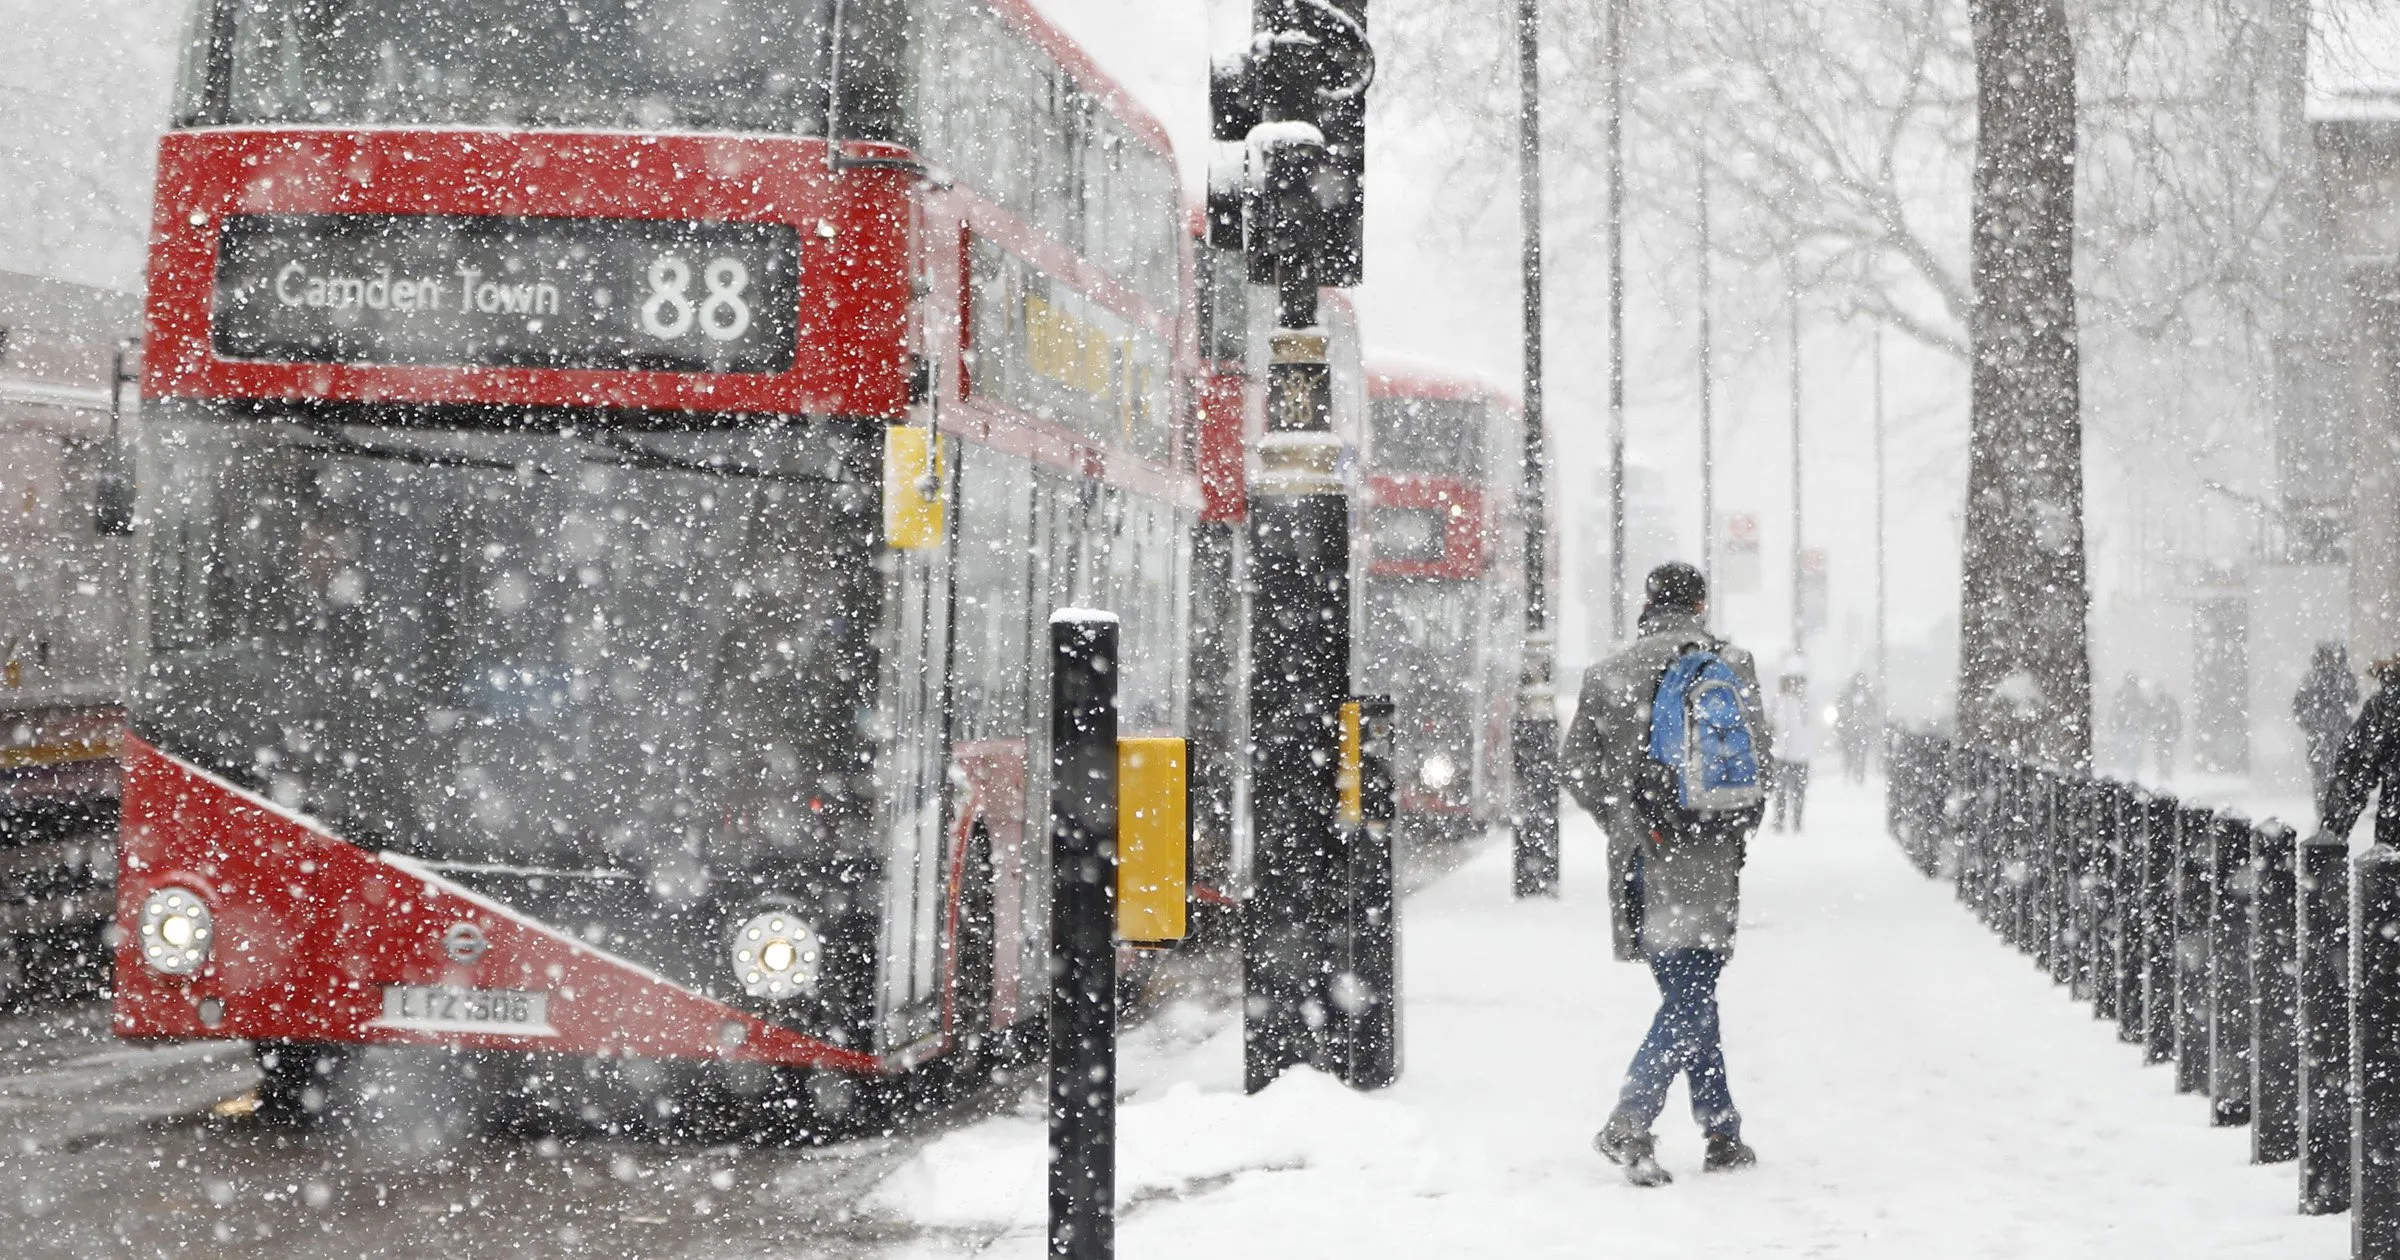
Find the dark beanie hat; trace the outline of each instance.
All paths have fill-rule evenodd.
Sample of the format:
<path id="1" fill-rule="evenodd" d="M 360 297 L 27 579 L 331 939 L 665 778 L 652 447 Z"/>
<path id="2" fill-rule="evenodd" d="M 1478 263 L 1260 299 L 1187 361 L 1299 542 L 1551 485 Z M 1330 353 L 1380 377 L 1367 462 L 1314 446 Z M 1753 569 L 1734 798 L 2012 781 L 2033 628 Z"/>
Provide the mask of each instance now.
<path id="1" fill-rule="evenodd" d="M 1707 584 L 1704 575 L 1691 564 L 1671 560 L 1652 569 L 1645 582 L 1645 597 L 1648 604 L 1663 611 L 1696 611 L 1706 602 Z"/>

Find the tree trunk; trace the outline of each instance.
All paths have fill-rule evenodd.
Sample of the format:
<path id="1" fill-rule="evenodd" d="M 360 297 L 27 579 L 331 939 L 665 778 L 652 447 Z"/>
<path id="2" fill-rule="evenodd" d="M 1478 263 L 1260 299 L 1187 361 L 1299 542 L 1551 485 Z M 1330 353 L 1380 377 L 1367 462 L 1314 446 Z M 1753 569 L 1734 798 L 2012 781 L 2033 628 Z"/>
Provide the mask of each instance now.
<path id="1" fill-rule="evenodd" d="M 2079 769 L 2089 762 L 2091 686 L 2086 634 L 2089 597 L 2084 547 L 2078 338 L 2072 276 L 2076 115 L 2073 50 L 2063 0 L 1971 0 L 1972 35 L 1977 68 L 1978 134 L 1972 195 L 1971 440 L 1964 543 L 1958 721 L 1961 737 L 2052 765 Z"/>

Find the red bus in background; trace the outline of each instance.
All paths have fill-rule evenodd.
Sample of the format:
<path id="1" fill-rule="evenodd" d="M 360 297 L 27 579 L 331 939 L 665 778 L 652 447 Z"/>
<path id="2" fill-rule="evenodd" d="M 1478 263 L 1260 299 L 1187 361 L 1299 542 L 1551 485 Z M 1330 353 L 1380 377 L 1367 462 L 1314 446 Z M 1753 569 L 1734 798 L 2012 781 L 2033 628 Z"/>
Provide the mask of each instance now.
<path id="1" fill-rule="evenodd" d="M 1523 513 L 1518 492 L 1523 413 L 1511 396 L 1469 378 L 1379 362 L 1367 370 L 1363 474 L 1358 510 L 1364 529 L 1356 582 L 1356 671 L 1372 690 L 1391 693 L 1395 704 L 1395 766 L 1402 842 L 1419 845 L 1458 842 L 1508 820 L 1513 778 L 1510 737 L 1524 643 Z"/>
<path id="2" fill-rule="evenodd" d="M 196 0 L 172 129 L 160 146 L 138 464 L 138 554 L 118 904 L 116 1031 L 127 1038 L 248 1038 L 266 1074 L 261 1110 L 294 1121 L 319 1114 L 363 1044 L 452 1047 L 531 1064 L 639 1062 L 686 1119 L 722 1100 L 807 1114 L 855 1081 L 938 1061 L 970 1069 L 1037 1036 L 1049 877 L 1036 819 L 1048 788 L 1046 617 L 1062 605 L 1108 606 L 1123 616 L 1122 730 L 1179 734 L 1188 718 L 1190 537 L 1203 504 L 1188 419 L 1190 251 L 1165 133 L 1023 0 L 729 0 L 709 6 L 561 6 L 529 0 Z"/>

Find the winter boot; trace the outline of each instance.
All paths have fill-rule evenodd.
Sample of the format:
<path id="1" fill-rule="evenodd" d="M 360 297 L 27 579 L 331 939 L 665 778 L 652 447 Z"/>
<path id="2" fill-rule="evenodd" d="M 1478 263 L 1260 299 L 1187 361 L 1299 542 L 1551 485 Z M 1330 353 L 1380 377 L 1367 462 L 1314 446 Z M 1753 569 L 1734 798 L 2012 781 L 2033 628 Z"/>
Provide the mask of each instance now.
<path id="1" fill-rule="evenodd" d="M 1655 1137 L 1648 1132 L 1621 1125 L 1613 1121 L 1594 1136 L 1593 1145 L 1598 1154 L 1621 1167 L 1629 1184 L 1639 1187 L 1654 1187 L 1669 1184 L 1673 1178 L 1654 1160 Z"/>
<path id="2" fill-rule="evenodd" d="M 1758 1161 L 1755 1151 L 1740 1140 L 1738 1136 L 1727 1134 L 1711 1134 L 1706 1136 L 1703 1172 L 1729 1171 L 1750 1167 Z"/>

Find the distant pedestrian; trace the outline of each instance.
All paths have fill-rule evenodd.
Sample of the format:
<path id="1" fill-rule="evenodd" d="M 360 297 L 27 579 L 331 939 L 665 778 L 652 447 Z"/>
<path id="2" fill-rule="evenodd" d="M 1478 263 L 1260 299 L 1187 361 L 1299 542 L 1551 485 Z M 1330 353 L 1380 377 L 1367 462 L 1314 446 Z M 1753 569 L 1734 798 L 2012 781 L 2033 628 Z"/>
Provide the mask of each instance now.
<path id="1" fill-rule="evenodd" d="M 2172 779 L 2183 723 L 2182 711 L 2179 702 L 2162 688 L 2145 683 L 2145 701 L 2148 712 L 2148 741 L 2159 784 L 2163 786 Z"/>
<path id="2" fill-rule="evenodd" d="M 2322 801 L 2341 742 L 2350 725 L 2352 712 L 2361 701 L 2358 683 L 2350 668 L 2344 645 L 2325 641 L 2317 645 L 2312 662 L 2292 700 L 2291 711 L 2303 734 L 2312 784 L 2312 800 Z"/>
<path id="3" fill-rule="evenodd" d="M 1795 658 L 1780 675 L 1770 717 L 1774 750 L 1771 790 L 1773 828 L 1779 832 L 1801 830 L 1813 758 L 1820 742 L 1817 719 L 1812 709 L 1804 670 Z"/>
<path id="4" fill-rule="evenodd" d="M 2124 675 L 2111 706 L 2110 745 L 2116 770 L 2128 780 L 2138 775 L 2143 761 L 2143 751 L 2148 741 L 2151 721 L 2145 684 L 2130 670 Z"/>
<path id="5" fill-rule="evenodd" d="M 1837 703 L 1835 726 L 1845 777 L 1852 783 L 1864 783 L 1874 742 L 1882 721 L 1879 700 L 1866 672 L 1855 673 Z"/>
<path id="6" fill-rule="evenodd" d="M 2338 838 L 2347 838 L 2371 795 L 2378 797 L 2374 839 L 2377 844 L 2400 844 L 2400 780 L 2400 660 L 2387 659 L 2376 662 L 2369 671 L 2378 688 L 2367 698 L 2341 742 L 2327 786 L 2318 803 L 2322 831 Z"/>
<path id="7" fill-rule="evenodd" d="M 1687 1076 L 1694 1117 L 1705 1136 L 1704 1171 L 1744 1168 L 1757 1158 L 1741 1138 L 1741 1118 L 1731 1097 L 1722 1048 L 1715 985 L 1732 952 L 1745 852 L 1763 813 L 1761 770 L 1773 753 L 1752 658 L 1706 630 L 1706 580 L 1695 567 L 1675 561 L 1650 572 L 1636 642 L 1586 673 L 1562 757 L 1567 787 L 1608 836 L 1613 945 L 1619 960 L 1646 959 L 1662 995 L 1661 1006 L 1625 1077 L 1616 1106 L 1593 1145 L 1636 1185 L 1656 1186 L 1672 1180 L 1656 1161 L 1653 1125 L 1677 1076 Z"/>

